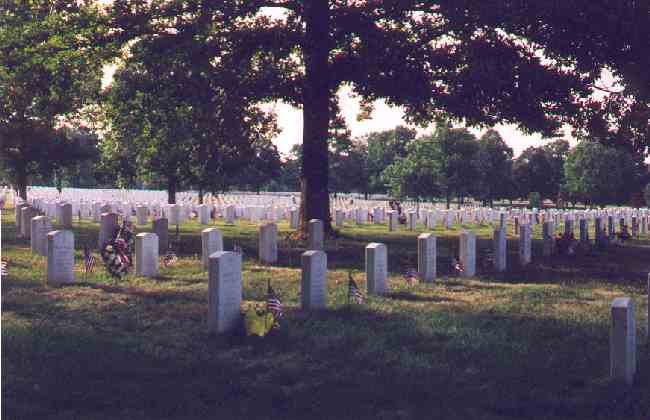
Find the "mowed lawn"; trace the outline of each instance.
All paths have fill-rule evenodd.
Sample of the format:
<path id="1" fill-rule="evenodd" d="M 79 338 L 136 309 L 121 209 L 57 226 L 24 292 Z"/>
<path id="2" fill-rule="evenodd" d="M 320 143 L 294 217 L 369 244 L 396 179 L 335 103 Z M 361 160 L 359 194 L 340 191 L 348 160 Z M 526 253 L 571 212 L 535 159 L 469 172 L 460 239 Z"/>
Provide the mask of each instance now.
<path id="1" fill-rule="evenodd" d="M 272 267 L 257 264 L 257 226 L 242 221 L 233 226 L 216 223 L 223 231 L 228 251 L 235 241 L 244 248 L 244 305 L 263 305 L 268 277 L 285 306 L 285 330 L 271 337 L 213 336 L 207 334 L 207 274 L 200 265 L 200 225 L 192 221 L 181 226 L 178 264 L 162 270 L 158 280 L 130 277 L 114 285 L 101 266 L 85 280 L 82 271 L 83 244 L 97 245 L 98 224 L 85 222 L 74 224 L 78 284 L 58 288 L 46 286 L 46 258 L 30 254 L 29 241 L 16 237 L 13 208 L 2 213 L 2 259 L 8 262 L 9 275 L 2 279 L 2 419 L 462 419 L 650 419 L 650 348 L 647 337 L 647 273 L 650 269 L 650 241 L 637 241 L 577 257 L 542 258 L 538 240 L 533 245 L 533 265 L 524 268 L 517 266 L 517 238 L 509 237 L 508 274 L 493 275 L 482 266 L 493 227 L 478 228 L 478 277 L 471 279 L 449 278 L 451 257 L 457 253 L 459 229 L 433 231 L 438 237 L 438 282 L 408 287 L 401 274 L 416 264 L 416 233 L 403 230 L 388 234 L 386 226 L 344 227 L 338 240 L 328 241 L 328 311 L 308 312 L 300 309 L 300 247 L 280 239 L 280 263 Z M 609 381 L 609 333 L 611 301 L 617 296 L 631 296 L 637 304 L 638 369 L 635 384 L 629 388 Z M 365 291 L 364 248 L 370 242 L 383 242 L 388 246 L 391 294 L 383 297 L 368 297 L 364 306 L 346 307 L 348 270 L 352 270 L 358 283 Z M 280 237 L 288 232 L 287 223 L 280 223 Z"/>

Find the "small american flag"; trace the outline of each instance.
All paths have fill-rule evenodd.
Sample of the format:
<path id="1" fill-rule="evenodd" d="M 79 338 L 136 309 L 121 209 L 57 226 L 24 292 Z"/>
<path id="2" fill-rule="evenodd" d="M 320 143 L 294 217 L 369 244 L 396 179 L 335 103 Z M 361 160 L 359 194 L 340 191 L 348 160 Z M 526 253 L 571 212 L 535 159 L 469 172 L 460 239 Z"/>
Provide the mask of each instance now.
<path id="1" fill-rule="evenodd" d="M 283 314 L 283 308 L 282 304 L 280 300 L 273 289 L 271 285 L 271 281 L 272 280 L 268 279 L 267 288 L 267 298 L 266 307 L 268 312 L 272 313 L 275 318 L 280 318 Z"/>
<path id="2" fill-rule="evenodd" d="M 170 248 L 167 253 L 163 258 L 163 265 L 166 267 L 170 267 L 175 264 L 178 260 L 178 259 L 176 255 L 171 248 Z"/>
<path id="3" fill-rule="evenodd" d="M 350 271 L 348 274 L 349 279 L 348 282 L 348 303 L 363 304 L 364 299 L 363 295 L 358 286 L 354 280 Z"/>
<path id="4" fill-rule="evenodd" d="M 7 263 L 4 261 L 0 261 L 0 275 L 4 276 L 8 275 L 7 267 Z"/>
<path id="5" fill-rule="evenodd" d="M 414 269 L 410 269 L 405 272 L 404 277 L 407 283 L 407 285 L 412 286 L 418 282 L 419 277 L 419 273 Z"/>
<path id="6" fill-rule="evenodd" d="M 94 272 L 95 264 L 96 266 L 96 261 L 89 248 L 87 244 L 84 247 L 84 267 L 85 273 L 90 273 Z"/>

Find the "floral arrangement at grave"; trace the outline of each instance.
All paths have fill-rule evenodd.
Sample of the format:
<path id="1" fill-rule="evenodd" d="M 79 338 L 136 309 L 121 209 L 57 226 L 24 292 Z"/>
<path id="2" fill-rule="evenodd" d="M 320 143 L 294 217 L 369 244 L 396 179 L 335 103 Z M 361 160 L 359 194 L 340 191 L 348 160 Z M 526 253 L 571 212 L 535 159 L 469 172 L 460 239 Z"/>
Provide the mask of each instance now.
<path id="1" fill-rule="evenodd" d="M 170 244 L 170 246 L 166 254 L 162 257 L 163 266 L 168 267 L 170 267 L 174 265 L 178 261 L 178 257 L 177 257 Z"/>
<path id="2" fill-rule="evenodd" d="M 267 279 L 267 288 L 266 301 L 264 305 L 260 304 L 249 305 L 244 314 L 244 325 L 247 336 L 254 336 L 263 337 L 275 330 L 278 330 L 282 327 L 280 321 L 283 316 L 283 306 L 281 300 L 275 292 L 271 285 L 271 280 Z"/>
<path id="3" fill-rule="evenodd" d="M 129 269 L 133 264 L 134 241 L 133 226 L 131 222 L 123 221 L 122 225 L 115 229 L 112 239 L 101 246 L 101 256 L 104 263 L 109 274 L 116 279 L 120 279 L 127 275 Z"/>
<path id="4" fill-rule="evenodd" d="M 461 276 L 464 271 L 464 268 L 462 264 L 458 259 L 454 257 L 451 262 L 451 266 L 452 274 L 453 276 L 457 277 Z"/>

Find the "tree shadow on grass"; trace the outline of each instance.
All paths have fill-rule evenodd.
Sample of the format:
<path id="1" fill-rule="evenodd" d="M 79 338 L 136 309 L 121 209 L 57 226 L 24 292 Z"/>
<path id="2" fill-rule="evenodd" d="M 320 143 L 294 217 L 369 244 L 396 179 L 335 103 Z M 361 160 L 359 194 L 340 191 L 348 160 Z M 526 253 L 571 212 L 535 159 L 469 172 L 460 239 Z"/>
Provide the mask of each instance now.
<path id="1" fill-rule="evenodd" d="M 398 291 L 382 295 L 382 297 L 393 300 L 399 300 L 415 302 L 449 302 L 454 300 L 445 297 L 435 296 L 424 296 L 415 294 L 409 291 Z"/>
<path id="2" fill-rule="evenodd" d="M 243 337 L 207 335 L 204 319 L 174 327 L 179 318 L 175 312 L 163 312 L 165 325 L 145 332 L 120 331 L 119 322 L 138 322 L 143 313 L 128 307 L 90 308 L 100 324 L 113 324 L 109 334 L 74 326 L 89 314 L 81 310 L 36 329 L 3 324 L 3 399 L 6 416 L 19 418 L 188 418 L 229 418 L 344 419 L 429 417 L 432 413 L 441 418 L 500 418 L 507 415 L 522 418 L 638 418 L 650 408 L 649 352 L 641 353 L 636 386 L 617 392 L 615 401 L 610 398 L 611 386 L 607 381 L 607 327 L 546 318 L 512 317 L 487 313 L 435 311 L 421 318 L 409 313 L 379 313 L 363 306 L 310 312 L 299 310 L 286 310 L 287 331 L 268 340 Z M 47 311 L 66 313 L 55 297 Z M 108 318 L 101 314 L 109 311 L 116 316 Z"/>

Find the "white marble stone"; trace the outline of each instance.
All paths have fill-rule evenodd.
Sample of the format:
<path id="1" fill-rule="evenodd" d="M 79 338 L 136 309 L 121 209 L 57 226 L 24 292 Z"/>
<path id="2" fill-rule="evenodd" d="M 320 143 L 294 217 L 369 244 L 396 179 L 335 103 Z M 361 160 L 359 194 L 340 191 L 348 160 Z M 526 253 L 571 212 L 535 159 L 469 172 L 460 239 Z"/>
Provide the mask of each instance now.
<path id="1" fill-rule="evenodd" d="M 311 219 L 308 224 L 308 239 L 307 250 L 324 250 L 324 225 L 321 219 Z"/>
<path id="2" fill-rule="evenodd" d="M 327 301 L 327 256 L 324 251 L 312 250 L 304 252 L 301 256 L 301 264 L 302 268 L 301 283 L 301 306 L 306 309 L 321 309 L 326 307 Z"/>
<path id="3" fill-rule="evenodd" d="M 159 273 L 159 249 L 158 236 L 154 233 L 140 233 L 136 235 L 135 242 L 135 267 L 136 275 L 144 277 L 156 277 Z"/>
<path id="4" fill-rule="evenodd" d="M 207 205 L 206 204 L 202 204 L 198 206 L 197 207 L 198 218 L 199 224 L 206 225 L 210 223 L 210 211 Z"/>
<path id="5" fill-rule="evenodd" d="M 636 335 L 635 306 L 632 299 L 627 297 L 613 299 L 611 310 L 610 345 L 610 374 L 611 378 L 624 381 L 628 386 L 633 383 L 636 370 Z"/>
<path id="6" fill-rule="evenodd" d="M 221 251 L 213 253 L 209 258 L 208 312 L 208 331 L 211 333 L 223 333 L 230 332 L 237 328 L 241 321 L 242 277 L 242 259 L 239 253 Z"/>
<path id="7" fill-rule="evenodd" d="M 31 219 L 39 215 L 36 209 L 30 206 L 26 206 L 28 207 L 23 207 L 20 211 L 21 224 L 20 229 L 20 235 L 22 238 L 29 239 L 31 238 Z"/>
<path id="8" fill-rule="evenodd" d="M 101 222 L 99 234 L 98 244 L 100 248 L 107 242 L 111 240 L 115 230 L 118 226 L 118 215 L 115 213 L 103 213 L 101 216 Z"/>
<path id="9" fill-rule="evenodd" d="M 60 203 L 59 206 L 59 223 L 63 229 L 72 229 L 73 214 L 72 209 L 72 204 L 68 203 Z"/>
<path id="10" fill-rule="evenodd" d="M 274 223 L 268 223 L 261 226 L 259 230 L 259 258 L 262 263 L 267 263 L 271 264 L 277 262 L 278 258 L 277 235 L 277 225 Z"/>
<path id="11" fill-rule="evenodd" d="M 51 285 L 56 285 L 70 283 L 74 282 L 74 236 L 72 231 L 58 230 L 48 232 L 47 257 L 47 283 Z"/>
<path id="12" fill-rule="evenodd" d="M 164 218 L 161 218 L 152 220 L 152 231 L 156 234 L 158 238 L 159 248 L 159 253 L 164 254 L 168 252 L 169 246 L 169 230 L 168 219 Z"/>
<path id="13" fill-rule="evenodd" d="M 299 209 L 295 208 L 291 208 L 289 212 L 289 216 L 290 228 L 293 229 L 298 229 L 299 227 Z"/>
<path id="14" fill-rule="evenodd" d="M 221 231 L 217 228 L 209 228 L 202 230 L 201 234 L 202 244 L 202 259 L 203 267 L 207 270 L 209 267 L 209 256 L 216 252 L 224 250 L 223 243 L 223 235 Z"/>
<path id="15" fill-rule="evenodd" d="M 532 230 L 530 225 L 520 225 L 519 250 L 519 260 L 521 265 L 525 266 L 531 263 L 532 259 Z"/>
<path id="16" fill-rule="evenodd" d="M 418 270 L 421 280 L 428 283 L 435 281 L 436 275 L 436 262 L 437 258 L 436 237 L 432 234 L 428 233 L 424 233 L 419 235 L 417 239 L 418 257 Z"/>
<path id="17" fill-rule="evenodd" d="M 365 249 L 365 266 L 367 281 L 367 291 L 369 295 L 379 295 L 387 293 L 389 290 L 387 279 L 388 272 L 387 267 L 387 246 L 381 243 L 369 243 Z"/>
<path id="18" fill-rule="evenodd" d="M 136 209 L 136 215 L 137 223 L 140 227 L 147 224 L 147 214 L 148 210 L 147 207 L 143 206 L 137 206 Z"/>
<path id="19" fill-rule="evenodd" d="M 32 252 L 43 256 L 47 256 L 48 237 L 47 236 L 49 232 L 53 231 L 51 220 L 46 216 L 36 216 L 31 219 L 31 236 L 30 243 Z"/>
<path id="20" fill-rule="evenodd" d="M 388 227 L 389 232 L 393 232 L 397 230 L 398 220 L 398 216 L 397 211 L 391 210 L 387 212 L 388 220 L 389 224 Z"/>
<path id="21" fill-rule="evenodd" d="M 462 277 L 473 277 L 476 273 L 476 236 L 474 232 L 466 230 L 463 230 L 460 235 L 459 242 L 459 258 L 463 268 Z"/>
<path id="22" fill-rule="evenodd" d="M 493 244 L 494 268 L 496 272 L 502 272 L 506 271 L 507 265 L 507 239 L 506 228 L 504 223 L 501 228 L 494 229 Z"/>

